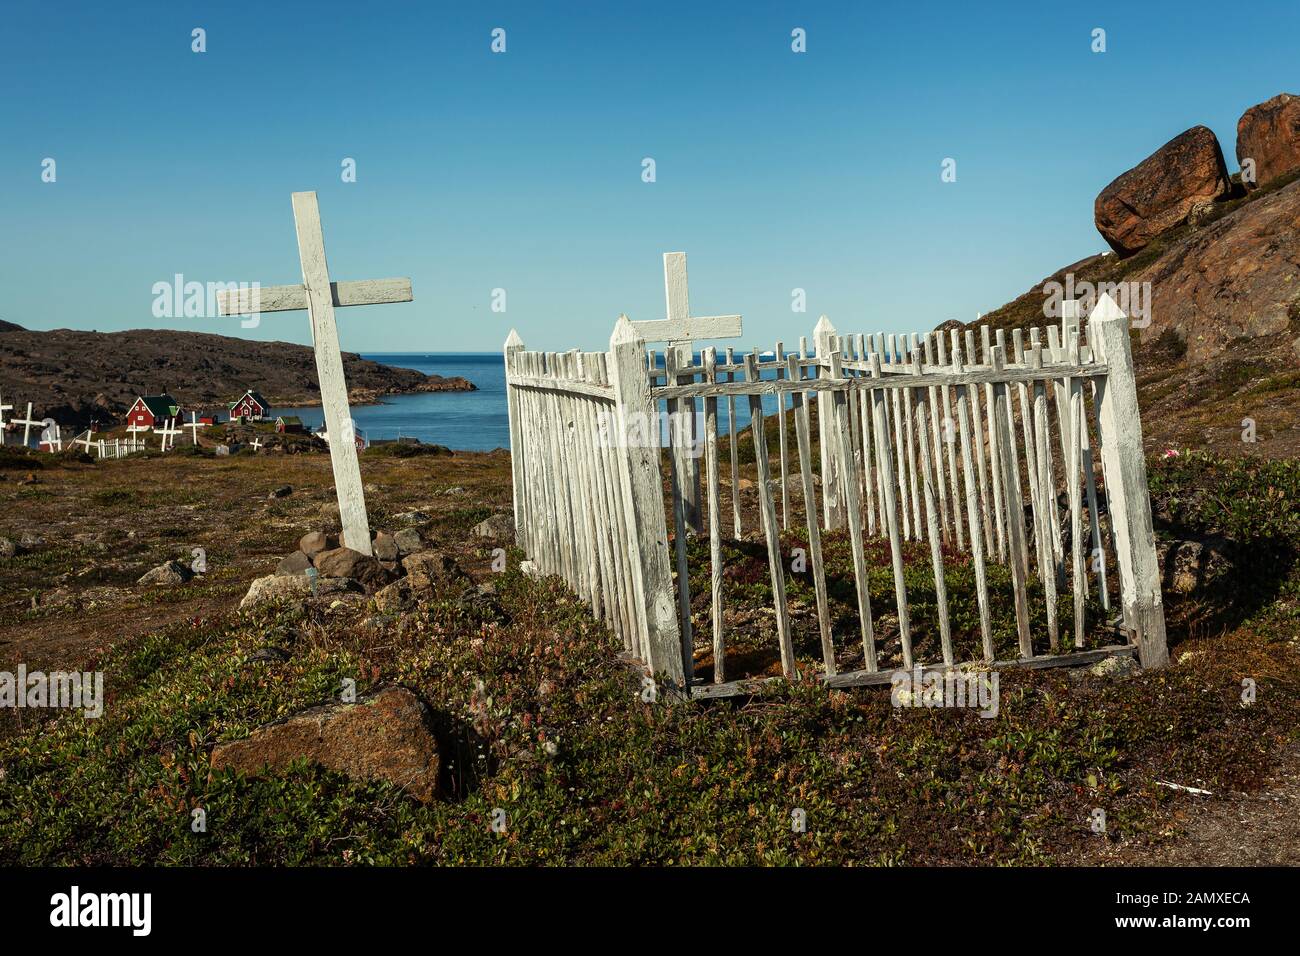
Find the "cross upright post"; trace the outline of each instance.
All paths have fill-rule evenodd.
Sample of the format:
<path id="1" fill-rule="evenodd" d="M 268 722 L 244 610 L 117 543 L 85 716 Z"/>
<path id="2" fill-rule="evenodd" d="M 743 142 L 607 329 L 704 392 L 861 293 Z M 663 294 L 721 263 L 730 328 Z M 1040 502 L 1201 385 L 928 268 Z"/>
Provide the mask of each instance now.
<path id="1" fill-rule="evenodd" d="M 207 422 L 201 423 L 197 421 L 197 413 L 192 411 L 191 414 L 191 422 L 183 424 L 182 428 L 191 430 L 192 440 L 192 444 L 196 446 L 198 443 L 197 438 L 198 428 L 207 427 Z"/>
<path id="2" fill-rule="evenodd" d="M 631 323 L 645 342 L 667 342 L 667 348 L 676 351 L 678 368 L 692 366 L 694 341 L 700 339 L 736 338 L 742 334 L 742 317 L 738 315 L 691 317 L 689 307 L 687 259 L 684 252 L 663 253 L 667 319 Z M 688 451 L 695 447 L 701 428 L 694 399 L 669 400 L 669 410 L 678 428 L 688 429 L 686 442 L 674 442 L 673 454 L 676 472 L 681 478 L 681 493 L 686 523 L 697 532 L 703 528 L 700 487 L 699 460 Z M 693 375 L 690 371 L 678 376 L 679 381 L 688 381 Z M 665 382 L 672 386 L 680 382 Z"/>
<path id="3" fill-rule="evenodd" d="M 13 410 L 14 406 L 3 403 L 3 397 L 0 393 L 0 446 L 4 445 L 6 441 L 6 424 L 4 420 L 4 412 Z"/>
<path id="4" fill-rule="evenodd" d="M 413 301 L 410 278 L 331 283 L 329 275 L 316 192 L 300 192 L 291 194 L 303 280 L 301 285 L 233 290 L 218 293 L 218 310 L 221 315 L 244 315 L 270 311 L 308 310 L 326 427 L 330 440 L 330 455 L 344 536 L 350 548 L 368 555 L 373 552 L 334 311 L 336 307 Z"/>

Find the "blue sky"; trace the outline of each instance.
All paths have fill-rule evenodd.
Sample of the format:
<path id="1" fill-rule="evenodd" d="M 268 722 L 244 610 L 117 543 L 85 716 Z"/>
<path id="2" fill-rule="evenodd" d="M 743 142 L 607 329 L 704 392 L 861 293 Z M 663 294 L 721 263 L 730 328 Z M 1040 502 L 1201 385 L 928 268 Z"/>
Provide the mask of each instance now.
<path id="1" fill-rule="evenodd" d="M 636 319 L 663 318 L 662 252 L 687 251 L 693 314 L 743 313 L 746 345 L 795 344 L 825 312 L 842 331 L 915 331 L 1000 306 L 1058 267 L 1105 248 L 1091 221 L 1099 188 L 1182 130 L 1200 123 L 1214 128 L 1235 171 L 1235 121 L 1246 107 L 1299 86 L 1300 4 L 1252 3 L 1240 16 L 1218 3 L 635 4 L 123 3 L 9 5 L 0 54 L 0 317 L 36 329 L 169 327 L 307 343 L 306 313 L 267 314 L 255 330 L 227 318 L 154 318 L 152 286 L 181 272 L 188 281 L 300 282 L 289 193 L 317 190 L 333 278 L 412 277 L 415 302 L 338 311 L 345 350 L 496 350 L 514 326 L 531 348 L 603 347 L 620 311 Z M 791 30 L 807 30 L 807 53 L 791 52 Z M 207 53 L 191 52 L 193 28 L 207 30 Z M 791 312 L 792 289 L 806 289 L 807 313 Z M 494 27 L 506 29 L 506 53 L 489 50 Z M 357 182 L 340 181 L 343 158 L 356 159 Z M 57 160 L 57 182 L 40 181 L 44 158 Z M 1106 53 L 1091 52 L 1093 28 L 1106 29 Z M 956 182 L 940 182 L 941 162 L 956 159 Z M 657 182 L 642 182 L 642 158 L 655 159 Z M 506 289 L 506 313 L 490 309 L 495 288 Z"/>

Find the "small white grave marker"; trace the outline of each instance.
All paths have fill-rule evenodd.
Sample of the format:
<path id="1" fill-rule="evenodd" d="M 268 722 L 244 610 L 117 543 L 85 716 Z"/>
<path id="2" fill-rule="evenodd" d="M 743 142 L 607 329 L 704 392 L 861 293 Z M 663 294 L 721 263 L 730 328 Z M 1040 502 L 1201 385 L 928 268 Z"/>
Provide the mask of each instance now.
<path id="1" fill-rule="evenodd" d="M 75 438 L 71 444 L 82 446 L 88 455 L 91 450 L 97 443 L 90 438 L 92 432 L 88 429 L 82 437 Z M 101 455 L 102 458 L 102 450 Z"/>
<path id="2" fill-rule="evenodd" d="M 4 412 L 12 410 L 14 406 L 3 403 L 3 396 L 0 392 L 0 446 L 5 445 L 6 435 L 6 424 L 4 420 Z"/>
<path id="3" fill-rule="evenodd" d="M 185 423 L 182 427 L 191 430 L 192 440 L 192 444 L 198 446 L 197 434 L 199 428 L 207 427 L 207 422 L 197 422 L 197 412 L 191 412 L 191 422 Z"/>
<path id="4" fill-rule="evenodd" d="M 44 421 L 32 420 L 32 403 L 28 401 L 26 416 L 24 419 L 12 419 L 10 423 L 24 426 L 24 430 L 23 447 L 29 447 L 30 443 L 30 431 L 32 427 L 44 427 Z"/>
<path id="5" fill-rule="evenodd" d="M 174 448 L 175 441 L 174 440 L 175 436 L 181 434 L 181 430 L 174 427 L 174 419 L 168 418 L 163 429 L 154 428 L 155 433 L 161 436 L 161 450 L 166 452 L 170 448 Z"/>
<path id="6" fill-rule="evenodd" d="M 357 550 L 371 555 L 371 541 L 334 312 L 334 307 L 413 301 L 410 278 L 330 283 L 317 199 L 315 192 L 292 193 L 292 201 L 304 284 L 229 291 L 218 293 L 218 312 L 223 315 L 244 315 L 263 312 L 307 309 L 312 328 L 316 362 L 327 433 L 340 436 L 345 440 L 330 442 L 330 453 L 343 530 L 348 541 L 356 543 Z"/>
<path id="7" fill-rule="evenodd" d="M 254 439 L 249 443 L 252 448 L 256 451 L 260 451 L 262 444 L 259 437 L 254 437 Z"/>

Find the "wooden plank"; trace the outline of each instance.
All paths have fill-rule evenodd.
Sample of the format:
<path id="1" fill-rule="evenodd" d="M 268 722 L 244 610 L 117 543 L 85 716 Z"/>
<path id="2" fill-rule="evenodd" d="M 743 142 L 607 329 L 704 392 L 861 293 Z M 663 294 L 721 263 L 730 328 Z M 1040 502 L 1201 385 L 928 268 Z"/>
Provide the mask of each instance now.
<path id="1" fill-rule="evenodd" d="M 688 425 L 685 410 L 680 409 L 670 419 L 670 481 L 672 496 L 672 510 L 674 521 L 680 629 L 682 645 L 683 670 L 688 683 L 693 677 L 693 633 L 686 533 L 687 524 L 685 483 L 690 479 L 682 463 L 690 456 Z M 665 370 L 668 381 L 676 380 L 680 351 L 671 347 L 665 351 Z"/>
<path id="2" fill-rule="evenodd" d="M 1083 649 L 1086 631 L 1086 614 L 1087 581 L 1082 525 L 1082 496 L 1080 484 L 1083 439 L 1081 435 L 1083 418 L 1082 383 L 1080 379 L 1071 377 L 1064 380 L 1069 418 L 1070 449 L 1068 491 L 1071 527 L 1071 564 L 1073 575 L 1074 649 Z M 1079 347 L 1077 317 L 1068 321 L 1074 324 L 1067 326 L 1065 352 L 1071 360 L 1077 359 Z"/>
<path id="3" fill-rule="evenodd" d="M 1034 384 L 1034 431 L 1039 520 L 1042 534 L 1041 549 L 1044 559 L 1049 563 L 1040 576 L 1044 587 L 1049 643 L 1052 652 L 1059 652 L 1059 629 L 1057 609 L 1057 584 L 1059 577 L 1057 550 L 1053 542 L 1049 523 L 1059 523 L 1055 500 L 1055 491 L 1049 454 L 1051 446 L 1045 385 L 1042 381 Z M 1043 359 L 1041 343 L 1032 339 L 1031 363 L 1041 368 Z"/>
<path id="4" fill-rule="evenodd" d="M 222 290 L 217 291 L 217 309 L 220 316 L 255 314 L 308 309 L 310 303 L 306 287 L 302 284 Z M 387 279 L 331 282 L 329 299 L 333 308 L 407 302 L 413 301 L 412 284 L 410 278 L 389 278 Z"/>
<path id="5" fill-rule="evenodd" d="M 292 195 L 296 232 L 314 344 L 314 351 L 325 421 L 330 439 L 330 458 L 340 512 L 341 526 L 349 547 L 367 555 L 372 554 L 370 532 L 334 312 L 317 198 L 315 192 L 299 192 Z"/>
<path id="6" fill-rule="evenodd" d="M 870 391 L 864 388 L 857 388 L 851 394 L 858 410 L 858 418 L 860 422 L 861 434 L 863 492 L 865 496 L 868 534 L 872 536 L 876 535 L 877 499 L 877 478 L 872 447 Z M 858 334 L 856 350 L 859 357 L 865 358 L 868 354 L 864 334 Z M 863 379 L 860 372 L 858 386 L 870 379 Z"/>
<path id="7" fill-rule="evenodd" d="M 984 539 L 979 530 L 980 503 L 973 460 L 970 402 L 977 393 L 975 385 L 964 385 L 957 391 L 956 397 L 959 433 L 965 488 L 965 495 L 972 559 L 974 565 L 981 634 L 985 660 L 993 660 L 995 656 L 992 640 L 991 623 L 984 552 Z M 952 362 L 955 371 L 963 366 L 954 329 Z"/>
<path id="8" fill-rule="evenodd" d="M 890 390 L 889 397 L 892 408 L 892 418 L 888 419 L 891 434 L 893 435 L 896 458 L 892 464 L 896 472 L 898 484 L 898 507 L 902 520 L 902 535 L 905 540 L 913 539 L 909 494 L 909 486 L 907 460 L 905 449 L 905 424 L 900 390 Z M 898 363 L 897 336 L 891 333 L 888 337 L 888 358 L 891 365 L 896 367 Z"/>
<path id="9" fill-rule="evenodd" d="M 905 432 L 905 442 L 907 450 L 908 487 L 911 505 L 913 536 L 914 540 L 923 540 L 924 534 L 922 508 L 920 497 L 916 443 L 919 424 L 915 419 L 914 390 L 909 388 L 901 391 L 901 400 L 904 410 Z M 916 337 L 913 333 L 910 343 L 903 343 L 900 364 L 910 365 L 912 356 L 916 350 Z"/>
<path id="10" fill-rule="evenodd" d="M 952 502 L 952 515 L 958 551 L 965 551 L 965 532 L 962 511 L 963 498 L 959 491 L 957 467 L 956 426 L 952 404 L 952 398 L 949 383 L 938 385 L 940 401 L 943 411 L 944 445 L 947 458 L 949 483 Z M 940 368 L 948 365 L 945 335 L 941 332 L 934 332 L 936 360 Z"/>
<path id="11" fill-rule="evenodd" d="M 845 517 L 849 532 L 864 658 L 867 669 L 874 670 L 878 666 L 869 593 L 869 582 L 861 524 L 861 509 L 858 481 L 850 475 L 853 430 L 848 408 L 849 392 L 831 392 L 836 448 L 841 474 L 847 477 L 842 486 L 846 498 Z M 830 377 L 834 379 L 842 378 L 838 351 L 830 354 Z M 905 660 L 910 654 L 910 640 L 904 639 Z"/>
<path id="12" fill-rule="evenodd" d="M 624 496 L 625 488 L 620 479 L 618 460 L 621 450 L 615 447 L 617 408 L 611 403 L 602 407 L 600 455 L 612 504 L 610 536 L 613 540 L 612 551 L 615 558 L 621 596 L 620 600 L 625 631 L 623 648 L 638 658 L 642 655 L 639 622 L 642 616 L 637 605 L 638 596 L 633 579 L 632 565 L 637 563 L 632 551 L 632 542 L 627 536 L 629 506 Z M 595 377 L 598 384 L 609 384 L 608 354 L 598 352 L 595 358 Z"/>
<path id="13" fill-rule="evenodd" d="M 811 463 L 810 418 L 805 393 L 794 391 L 792 413 L 795 426 L 797 448 L 811 561 L 825 674 L 830 675 L 836 673 L 833 639 L 831 628 L 820 538 L 820 523 L 817 519 L 816 498 Z M 799 381 L 802 376 L 797 360 L 792 355 L 788 360 L 788 377 L 793 381 Z"/>
<path id="14" fill-rule="evenodd" d="M 777 409 L 779 452 L 779 468 L 781 488 L 781 526 L 783 531 L 789 531 L 788 456 L 785 409 L 786 405 L 786 394 L 777 394 Z M 778 364 L 776 374 L 779 379 L 786 374 L 782 364 L 785 360 L 783 343 L 778 341 L 775 347 L 775 353 Z"/>
<path id="15" fill-rule="evenodd" d="M 1009 477 L 1004 480 L 1004 495 L 1008 502 L 1008 516 L 1013 506 L 1017 509 L 1016 521 L 1021 533 L 1020 551 L 1024 576 L 1027 581 L 1030 575 L 1030 567 L 1024 517 L 1024 495 L 1021 478 L 1018 442 L 1016 437 L 1015 404 L 1012 386 L 1009 382 L 1006 387 L 1008 392 L 1006 406 L 1007 428 L 1004 442 L 999 445 L 1001 454 L 1009 458 Z M 1005 361 L 1007 355 L 1004 330 L 997 329 L 994 340 Z M 1012 532 L 1008 524 L 1008 535 Z"/>
<path id="16" fill-rule="evenodd" d="M 932 452 L 932 465 L 935 479 L 934 492 L 938 503 L 940 532 L 944 542 L 950 542 L 953 538 L 948 508 L 947 483 L 944 470 L 943 437 L 939 417 L 939 390 L 936 385 L 925 386 L 927 393 L 925 403 L 929 411 L 930 445 Z M 923 374 L 922 367 L 933 367 L 935 363 L 934 333 L 925 333 L 922 344 L 922 350 L 917 357 L 924 362 L 918 361 L 913 371 L 918 378 Z"/>
<path id="17" fill-rule="evenodd" d="M 642 334 L 646 342 L 679 342 L 729 338 L 742 336 L 742 315 L 725 315 L 638 321 L 633 323 L 638 332 Z"/>
<path id="18" fill-rule="evenodd" d="M 655 419 L 643 365 L 644 343 L 626 316 L 621 316 L 611 337 L 609 367 L 611 383 L 618 397 L 618 418 L 624 453 L 620 458 L 621 476 L 630 505 L 628 540 L 638 570 L 638 606 L 643 609 L 647 638 L 644 651 L 651 674 L 664 674 L 671 685 L 685 686 L 679 627 L 673 599 L 674 592 L 669 564 L 665 510 L 657 449 L 626 440 L 629 433 L 629 421 L 640 415 Z"/>
<path id="19" fill-rule="evenodd" d="M 717 435 L 717 416 L 718 398 L 709 397 L 704 400 L 705 418 L 705 482 L 707 490 L 708 521 L 710 545 L 712 649 L 714 662 L 714 683 L 725 682 L 725 643 L 723 623 L 720 488 L 719 461 Z M 716 347 L 707 347 L 702 354 L 705 382 L 717 382 Z"/>
<path id="20" fill-rule="evenodd" d="M 1127 319 L 1109 295 L 1103 295 L 1088 319 L 1093 348 L 1101 360 L 1112 366 L 1100 395 L 1099 419 L 1101 426 L 1102 462 L 1116 545 L 1121 591 L 1121 603 L 1127 624 L 1136 632 L 1139 658 L 1144 668 L 1162 668 L 1168 661 L 1159 571 L 1156 558 L 1140 420 Z"/>
<path id="21" fill-rule="evenodd" d="M 995 661 L 983 665 L 988 671 L 1052 669 L 1062 667 L 1074 668 L 1090 665 L 1112 657 L 1133 656 L 1135 648 L 1130 645 L 1118 644 L 1078 653 L 1059 655 L 1041 655 L 1033 658 Z M 697 684 L 690 689 L 690 697 L 697 700 L 761 694 L 767 688 L 783 679 L 774 677 L 739 680 L 718 685 Z M 858 670 L 821 678 L 823 682 L 830 689 L 842 690 L 857 687 L 881 687 L 891 685 L 898 670 L 870 671 Z M 962 664 L 952 665 L 935 665 L 922 666 L 921 671 L 923 679 L 930 674 L 942 675 L 967 666 Z"/>
<path id="22" fill-rule="evenodd" d="M 986 450 L 983 428 L 983 415 L 980 404 L 980 390 L 968 388 L 967 393 L 970 409 L 975 461 L 981 505 L 981 522 L 985 539 L 986 552 L 990 554 L 994 553 L 994 534 L 992 526 L 992 504 L 985 460 Z M 975 339 L 973 331 L 967 330 L 965 334 L 966 356 L 971 363 L 976 363 Z M 958 351 L 956 342 L 954 341 L 954 356 Z"/>
<path id="23" fill-rule="evenodd" d="M 994 397 L 995 383 L 987 383 L 984 390 L 985 408 L 988 417 L 987 424 L 989 468 L 993 498 L 993 521 L 998 560 L 1005 563 L 1007 556 L 1007 532 L 1005 519 L 1003 482 L 1005 473 L 1000 460 L 1002 453 L 1000 445 L 1001 430 L 993 418 L 996 413 Z M 980 329 L 983 364 L 991 367 L 990 329 L 984 324 Z"/>
<path id="24" fill-rule="evenodd" d="M 784 675 L 791 680 L 796 676 L 795 662 L 790 630 L 784 578 L 784 563 L 781 552 L 779 533 L 770 481 L 770 473 L 761 396 L 755 395 L 750 398 L 751 425 L 757 468 L 757 484 L 762 522 L 767 547 L 777 626 L 777 634 Z M 746 375 L 748 381 L 757 381 L 759 376 L 754 355 L 746 356 Z"/>
<path id="25" fill-rule="evenodd" d="M 613 399 L 612 390 L 607 387 L 585 382 L 568 379 L 562 376 L 544 376 L 520 375 L 515 378 L 512 384 L 516 389 L 535 389 L 566 394 L 578 394 L 609 401 Z"/>
<path id="26" fill-rule="evenodd" d="M 737 441 L 738 428 L 737 424 L 735 395 L 730 393 L 727 395 L 728 405 L 728 427 L 730 446 L 730 470 L 732 494 L 734 537 L 740 540 L 742 533 L 742 526 L 739 482 L 740 476 Z M 726 357 L 728 365 L 734 364 L 734 348 L 728 347 L 726 351 Z M 735 372 L 728 372 L 728 382 L 735 384 Z"/>
<path id="27" fill-rule="evenodd" d="M 930 437 L 938 432 L 933 427 L 929 436 L 924 425 L 927 419 L 933 422 L 929 405 L 934 388 L 917 390 L 918 416 L 923 424 L 918 433 L 922 474 L 921 489 L 924 497 L 928 539 L 936 592 L 936 611 L 939 622 L 942 654 L 945 664 L 953 664 L 955 659 L 951 636 L 951 629 L 942 553 L 942 535 L 937 500 L 942 494 L 943 487 L 941 478 L 937 479 L 931 456 Z M 922 362 L 920 352 L 913 351 L 913 366 L 919 376 Z"/>
<path id="28" fill-rule="evenodd" d="M 1049 562 L 1044 549 L 1045 531 L 1042 520 L 1038 488 L 1037 456 L 1033 422 L 1033 405 L 1026 382 L 1016 383 L 1020 407 L 1023 439 L 1026 452 L 1025 465 L 1031 510 L 1036 562 L 1039 580 L 1042 581 L 1049 572 Z M 1013 331 L 1013 344 L 1015 363 L 1021 365 L 1026 363 L 1022 330 L 1018 328 Z"/>
<path id="29" fill-rule="evenodd" d="M 1032 639 L 1028 608 L 1026 572 L 1024 514 L 1020 502 L 1005 498 L 1003 502 L 1005 509 L 1007 557 L 1013 586 L 1015 610 L 1021 658 L 1033 657 Z M 997 444 L 1002 453 L 997 456 L 997 465 L 1002 474 L 1002 485 L 1005 490 L 1012 486 L 1010 457 L 1004 452 L 1011 443 L 1010 396 L 1005 382 L 993 385 L 992 415 L 990 424 L 997 436 Z M 996 374 L 1005 366 L 1004 346 L 998 345 L 991 350 L 991 364 Z"/>
<path id="30" fill-rule="evenodd" d="M 513 510 L 516 544 L 526 549 L 525 528 L 522 519 L 522 503 L 526 462 L 522 439 L 518 390 L 511 384 L 514 357 L 525 349 L 518 332 L 512 328 L 504 344 L 504 360 L 506 376 L 507 406 L 511 451 Z"/>
<path id="31" fill-rule="evenodd" d="M 834 440 L 832 436 L 833 426 L 830 400 L 823 398 L 823 392 L 817 392 L 816 399 L 818 414 L 818 435 L 822 483 L 824 528 L 837 529 L 843 527 L 843 513 L 841 480 L 833 451 Z M 826 377 L 835 330 L 827 316 L 821 315 L 814 329 L 814 339 L 819 377 Z"/>
<path id="32" fill-rule="evenodd" d="M 1045 511 L 1052 548 L 1053 564 L 1056 570 L 1058 587 L 1064 584 L 1063 570 L 1064 564 L 1063 539 L 1057 496 L 1055 476 L 1055 454 L 1051 438 L 1049 409 L 1045 427 L 1046 479 L 1044 497 Z M 1041 348 L 1039 328 L 1030 328 L 1031 348 Z M 1038 383 L 1045 394 L 1052 389 L 1051 380 L 1044 380 Z M 1040 349 L 1040 362 L 1045 367 L 1051 352 L 1042 353 Z M 1055 395 L 1053 390 L 1051 404 L 1055 404 Z"/>
<path id="33" fill-rule="evenodd" d="M 888 446 L 888 434 L 885 424 L 886 404 L 883 392 L 878 390 L 873 395 L 873 422 L 876 439 L 877 459 L 882 470 L 887 529 L 889 534 L 899 627 L 905 666 L 911 666 L 910 621 L 906 589 L 896 493 L 896 485 L 892 458 Z M 876 380 L 881 377 L 880 354 L 871 355 L 871 374 Z"/>

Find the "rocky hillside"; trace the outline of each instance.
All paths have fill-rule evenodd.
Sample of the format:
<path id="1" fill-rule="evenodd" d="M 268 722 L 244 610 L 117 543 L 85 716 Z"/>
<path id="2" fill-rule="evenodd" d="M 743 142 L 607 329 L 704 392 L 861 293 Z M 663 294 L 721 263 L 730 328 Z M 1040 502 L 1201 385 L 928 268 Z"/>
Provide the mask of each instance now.
<path id="1" fill-rule="evenodd" d="M 167 391 L 188 408 L 223 408 L 248 388 L 257 389 L 275 406 L 319 404 L 314 355 L 310 347 L 280 342 L 261 342 L 210 334 L 161 330 L 135 330 L 113 333 L 61 330 L 34 332 L 8 322 L 0 322 L 0 392 L 9 404 L 33 402 L 34 411 L 71 427 L 121 416 L 138 395 Z M 343 361 L 353 403 L 376 402 L 382 395 L 414 392 L 474 390 L 475 385 L 460 377 L 448 378 L 387 366 L 344 352 Z"/>
<path id="2" fill-rule="evenodd" d="M 1133 330 L 1145 438 L 1150 448 L 1178 447 L 1271 457 L 1300 456 L 1300 99 L 1283 94 L 1246 111 L 1239 123 L 1237 153 L 1243 171 L 1225 178 L 1221 149 L 1212 132 L 1202 126 L 1188 130 L 1106 187 L 1096 200 L 1096 226 L 1114 250 L 1066 266 L 1012 302 L 980 319 L 999 328 L 1048 324 L 1053 283 L 1074 288 L 1079 299 L 1111 282 L 1141 305 L 1144 317 Z M 1243 419 L 1254 421 L 1256 442 L 1243 442 Z"/>

